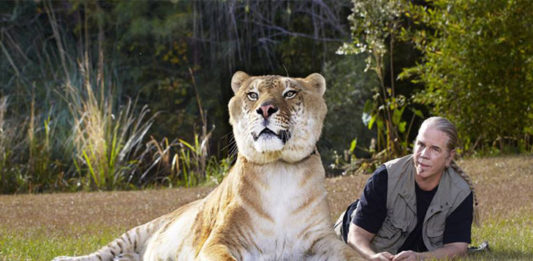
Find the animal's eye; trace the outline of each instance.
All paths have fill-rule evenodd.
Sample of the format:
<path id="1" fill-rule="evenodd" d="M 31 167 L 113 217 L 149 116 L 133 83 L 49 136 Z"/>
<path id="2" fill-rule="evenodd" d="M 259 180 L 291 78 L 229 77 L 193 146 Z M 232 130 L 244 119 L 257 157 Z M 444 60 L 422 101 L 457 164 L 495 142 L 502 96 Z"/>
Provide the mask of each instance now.
<path id="1" fill-rule="evenodd" d="M 291 90 L 289 91 L 288 91 L 284 93 L 284 97 L 288 99 L 295 97 L 297 93 L 296 91 Z"/>
<path id="2" fill-rule="evenodd" d="M 248 92 L 247 95 L 248 99 L 252 100 L 253 101 L 257 100 L 258 98 L 258 94 L 254 92 Z"/>

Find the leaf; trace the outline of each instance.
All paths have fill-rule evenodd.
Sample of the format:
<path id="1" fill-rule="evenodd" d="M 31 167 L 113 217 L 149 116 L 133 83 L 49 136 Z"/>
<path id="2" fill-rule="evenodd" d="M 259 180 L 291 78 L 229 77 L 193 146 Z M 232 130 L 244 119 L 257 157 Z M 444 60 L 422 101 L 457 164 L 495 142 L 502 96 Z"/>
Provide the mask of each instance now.
<path id="1" fill-rule="evenodd" d="M 364 107 L 363 112 L 370 114 L 372 113 L 374 107 L 374 103 L 372 99 L 371 101 L 370 99 L 366 101 Z"/>
<path id="2" fill-rule="evenodd" d="M 377 119 L 377 115 L 375 115 L 371 117 L 369 122 L 368 127 L 369 130 L 372 129 L 374 123 Z"/>
<path id="3" fill-rule="evenodd" d="M 190 149 L 191 151 L 196 152 L 195 148 L 189 143 L 184 140 L 180 139 L 178 139 L 180 143 L 184 145 Z"/>
<path id="4" fill-rule="evenodd" d="M 403 114 L 405 107 L 404 107 L 400 109 L 395 109 L 393 112 L 393 114 L 392 121 L 394 125 L 399 125 L 401 121 L 401 118 Z"/>
<path id="5" fill-rule="evenodd" d="M 353 153 L 357 145 L 357 138 L 356 138 L 352 140 L 349 151 L 351 152 L 349 153 Z"/>
<path id="6" fill-rule="evenodd" d="M 406 123 L 408 122 L 403 121 L 402 123 L 401 121 L 399 125 L 398 123 L 398 129 L 400 133 L 404 133 L 406 129 Z"/>
<path id="7" fill-rule="evenodd" d="M 421 118 L 424 118 L 424 116 L 421 110 L 415 109 L 411 109 L 413 113 L 417 116 Z"/>
<path id="8" fill-rule="evenodd" d="M 378 130 L 382 130 L 384 128 L 384 124 L 383 120 L 379 119 L 377 121 L 377 126 Z"/>

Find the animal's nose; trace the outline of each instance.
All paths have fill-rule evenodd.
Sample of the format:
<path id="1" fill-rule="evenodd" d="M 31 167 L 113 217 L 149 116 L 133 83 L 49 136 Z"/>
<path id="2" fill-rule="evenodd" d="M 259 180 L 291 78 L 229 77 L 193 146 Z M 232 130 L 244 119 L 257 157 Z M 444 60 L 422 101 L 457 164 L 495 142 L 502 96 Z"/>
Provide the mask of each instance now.
<path id="1" fill-rule="evenodd" d="M 262 104 L 256 111 L 257 113 L 261 115 L 266 119 L 270 117 L 273 114 L 278 111 L 278 108 L 275 106 L 269 103 L 265 104 Z"/>

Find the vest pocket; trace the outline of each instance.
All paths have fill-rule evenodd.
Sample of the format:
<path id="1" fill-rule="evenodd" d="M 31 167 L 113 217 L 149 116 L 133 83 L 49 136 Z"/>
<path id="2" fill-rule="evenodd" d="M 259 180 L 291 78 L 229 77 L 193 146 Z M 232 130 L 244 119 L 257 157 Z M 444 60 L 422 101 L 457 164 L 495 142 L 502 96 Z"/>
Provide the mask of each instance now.
<path id="1" fill-rule="evenodd" d="M 437 246 L 442 246 L 443 242 L 443 231 L 444 230 L 440 231 L 429 229 L 428 232 L 428 240 L 430 241 L 432 245 Z"/>
<path id="2" fill-rule="evenodd" d="M 401 235 L 402 229 L 393 225 L 392 223 L 388 222 L 384 222 L 381 229 L 380 230 L 377 235 L 379 237 L 390 239 L 394 238 L 398 235 Z"/>
<path id="3" fill-rule="evenodd" d="M 443 245 L 443 237 L 445 226 L 445 219 L 444 215 L 440 215 L 430 219 L 427 223 L 426 227 L 428 239 L 433 246 L 439 247 Z"/>
<path id="4" fill-rule="evenodd" d="M 380 252 L 384 250 L 388 249 L 394 246 L 402 237 L 406 232 L 407 226 L 403 226 L 402 224 L 398 223 L 393 223 L 389 217 L 387 217 L 379 231 L 377 233 L 372 242 L 375 249 Z"/>

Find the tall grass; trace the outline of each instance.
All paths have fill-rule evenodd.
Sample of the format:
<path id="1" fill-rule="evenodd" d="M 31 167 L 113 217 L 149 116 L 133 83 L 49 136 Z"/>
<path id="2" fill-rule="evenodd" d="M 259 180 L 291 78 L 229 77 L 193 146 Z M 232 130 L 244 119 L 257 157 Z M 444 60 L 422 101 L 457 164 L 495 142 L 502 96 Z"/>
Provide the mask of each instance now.
<path id="1" fill-rule="evenodd" d="M 36 115 L 34 100 L 30 105 L 30 116 L 21 121 L 5 116 L 10 110 L 7 96 L 0 99 L 0 191 L 5 193 L 24 192 L 39 192 L 50 189 L 58 185 L 55 178 L 60 171 L 61 165 L 53 160 L 52 155 L 51 138 L 53 134 L 54 128 L 49 117 L 41 121 L 42 115 Z"/>
<path id="2" fill-rule="evenodd" d="M 180 138 L 171 142 L 165 136 L 160 143 L 152 137 L 150 142 L 147 143 L 147 153 L 153 156 L 148 160 L 153 162 L 140 179 L 144 179 L 151 170 L 155 168 L 155 176 L 153 173 L 151 178 L 160 180 L 160 183 L 171 186 L 175 185 L 189 187 L 205 183 L 210 184 L 218 184 L 223 178 L 228 171 L 233 161 L 233 154 L 219 161 L 215 156 L 208 156 L 208 148 L 214 127 L 209 132 L 207 129 L 207 117 L 202 106 L 195 80 L 193 70 L 189 67 L 189 71 L 196 96 L 196 100 L 201 121 L 201 134 L 194 132 L 194 137 L 192 143 Z"/>
<path id="3" fill-rule="evenodd" d="M 210 134 L 201 140 L 197 134 L 195 134 L 194 143 L 189 143 L 181 139 L 179 139 L 180 150 L 178 159 L 182 161 L 181 170 L 183 185 L 187 187 L 198 185 L 200 183 L 205 182 L 211 184 L 219 184 L 223 177 L 229 170 L 233 161 L 233 156 L 229 156 L 226 158 L 219 161 L 214 156 L 208 157 L 206 148 Z"/>
<path id="4" fill-rule="evenodd" d="M 149 118 L 149 110 L 145 107 L 139 109 L 131 101 L 121 104 L 123 98 L 113 94 L 112 88 L 120 88 L 120 81 L 115 80 L 117 86 L 112 86 L 110 77 L 107 77 L 103 49 L 93 49 L 89 40 L 89 34 L 84 34 L 84 39 L 76 39 L 64 33 L 47 1 L 45 7 L 46 15 L 41 23 L 27 23 L 20 8 L 11 15 L 11 19 L 20 21 L 18 28 L 7 28 L 2 31 L 2 57 L 0 64 L 2 71 L 2 86 L 0 90 L 0 193 L 49 191 L 58 190 L 76 190 L 81 188 L 98 189 L 123 188 L 131 176 L 140 171 L 136 168 L 139 160 L 134 158 L 143 147 L 143 138 L 153 121 L 153 116 Z M 97 56 L 98 63 L 94 67 L 93 56 Z M 10 95 L 9 102 L 6 96 L 1 97 L 5 93 Z"/>
<path id="5" fill-rule="evenodd" d="M 122 97 L 113 94 L 113 87 L 120 89 L 120 81 L 115 80 L 117 87 L 111 84 L 112 80 L 107 75 L 108 67 L 104 66 L 103 49 L 90 47 L 89 34 L 84 34 L 84 39 L 75 39 L 63 33 L 47 1 L 45 7 L 47 22 L 30 28 L 23 20 L 21 13 L 13 13 L 11 19 L 21 19 L 21 28 L 10 30 L 2 30 L 2 38 L 10 40 L 2 42 L 2 53 L 5 57 L 0 64 L 6 71 L 2 74 L 3 86 L 0 90 L 0 94 L 9 93 L 15 106 L 8 106 L 7 98 L 3 96 L 0 105 L 0 192 L 6 193 L 19 192 L 34 192 L 58 190 L 74 190 L 82 188 L 95 189 L 107 189 L 124 188 L 138 170 L 139 160 L 135 158 L 143 147 L 143 139 L 153 121 L 146 106 L 139 109 L 130 101 L 121 104 Z M 93 56 L 97 56 L 97 66 L 93 64 Z M 99 48 L 103 39 L 99 37 Z"/>
<path id="6" fill-rule="evenodd" d="M 28 192 L 34 192 L 46 190 L 50 186 L 49 182 L 54 181 L 57 169 L 52 157 L 51 137 L 52 137 L 54 129 L 52 124 L 50 115 L 42 115 L 47 118 L 39 120 L 39 115 L 36 115 L 35 106 L 35 98 L 32 94 L 32 99 L 30 107 L 30 115 L 27 130 L 27 134 L 28 160 L 27 164 L 29 177 L 28 188 Z"/>
<path id="7" fill-rule="evenodd" d="M 149 166 L 141 178 L 147 182 L 149 181 L 145 179 L 156 179 L 158 184 L 164 184 L 168 186 L 180 186 L 191 187 L 203 184 L 219 184 L 222 180 L 224 176 L 229 170 L 233 161 L 233 155 L 222 159 L 218 159 L 214 156 L 209 156 L 205 147 L 209 140 L 210 135 L 201 141 L 198 134 L 195 134 L 194 142 L 188 142 L 182 139 L 178 139 L 171 142 L 165 137 L 160 143 L 152 137 L 151 141 L 147 143 L 147 148 L 146 152 L 150 155 L 149 161 L 153 163 Z M 152 173 L 152 175 L 147 174 Z"/>
<path id="8" fill-rule="evenodd" d="M 147 106 L 141 106 L 124 95 L 125 88 L 112 53 L 105 53 L 105 33 L 99 25 L 95 32 L 89 31 L 89 16 L 84 16 L 77 35 L 69 34 L 73 29 L 63 28 L 52 2 L 44 1 L 42 15 L 27 17 L 24 9 L 36 8 L 30 4 L 21 4 L 9 14 L 10 26 L 0 30 L 0 124 L 0 193 L 40 192 L 49 191 L 103 190 L 137 188 L 159 184 L 170 186 L 193 186 L 208 180 L 216 182 L 222 178 L 221 170 L 227 168 L 225 161 L 219 165 L 217 160 L 208 156 L 209 133 L 207 133 L 205 116 L 202 114 L 202 134 L 190 143 L 176 138 L 160 138 L 161 142 L 147 139 L 156 113 L 151 113 Z M 205 171 L 216 173 L 216 179 Z M 196 95 L 200 110 L 202 104 Z"/>
<path id="9" fill-rule="evenodd" d="M 8 101 L 7 97 L 1 97 L 0 100 L 0 189 L 3 191 L 7 191 L 12 192 L 10 189 L 11 184 L 16 183 L 15 178 L 17 175 L 17 170 L 12 167 L 11 161 L 13 157 L 13 153 L 12 149 L 14 146 L 12 137 L 14 137 L 14 134 L 6 121 L 5 117 L 8 105 L 7 101 Z"/>
<path id="10" fill-rule="evenodd" d="M 105 84 L 112 81 L 95 82 L 87 68 L 76 70 L 68 69 L 71 75 L 58 86 L 54 86 L 57 96 L 49 96 L 50 101 L 38 103 L 34 94 L 29 103 L 28 116 L 8 117 L 10 108 L 7 96 L 0 99 L 0 193 L 53 191 L 62 190 L 104 190 L 137 188 L 155 184 L 169 186 L 195 186 L 204 182 L 219 183 L 231 165 L 231 158 L 220 161 L 208 155 L 206 146 L 209 142 L 209 134 L 202 139 L 196 134 L 193 143 L 180 139 L 170 143 L 165 136 L 160 143 L 153 138 L 148 142 L 146 138 L 157 114 L 151 114 L 147 106 L 139 107 L 129 99 L 124 104 L 120 104 L 120 98 L 113 94 L 112 88 Z M 48 108 L 46 104 L 56 104 Z M 96 75 L 105 75 L 99 71 Z"/>
<path id="11" fill-rule="evenodd" d="M 93 189 L 110 189 L 121 188 L 132 181 L 140 163 L 138 159 L 144 148 L 143 139 L 153 122 L 154 117 L 147 118 L 148 109 L 145 105 L 139 112 L 135 111 L 131 101 L 115 110 L 113 108 L 113 100 L 104 98 L 98 99 L 89 91 L 86 99 L 81 101 L 82 106 L 72 109 L 74 122 L 73 129 L 73 140 L 76 150 L 74 161 L 77 171 L 82 178 L 83 184 Z"/>

